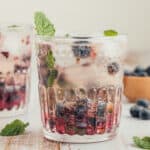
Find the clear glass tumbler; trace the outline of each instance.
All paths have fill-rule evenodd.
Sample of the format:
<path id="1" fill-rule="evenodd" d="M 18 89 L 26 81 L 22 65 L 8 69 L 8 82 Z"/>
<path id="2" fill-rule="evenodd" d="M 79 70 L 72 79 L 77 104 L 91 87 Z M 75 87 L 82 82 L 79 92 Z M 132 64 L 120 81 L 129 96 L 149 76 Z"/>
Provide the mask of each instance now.
<path id="1" fill-rule="evenodd" d="M 82 143 L 96 142 L 111 139 L 116 135 L 120 120 L 122 91 L 123 89 L 123 73 L 122 60 L 123 52 L 126 50 L 127 42 L 126 36 L 122 35 L 111 37 L 103 37 L 105 36 L 95 37 L 89 36 L 83 37 L 79 36 L 65 37 L 58 37 L 52 38 L 39 36 L 36 38 L 37 58 L 39 82 L 39 95 L 44 136 L 48 139 L 61 142 Z"/>
<path id="2" fill-rule="evenodd" d="M 0 25 L 0 117 L 13 116 L 24 113 L 27 108 L 29 98 L 30 86 L 30 63 L 31 59 L 32 41 L 32 27 L 29 25 L 8 25 L 4 24 L 6 25 Z"/>

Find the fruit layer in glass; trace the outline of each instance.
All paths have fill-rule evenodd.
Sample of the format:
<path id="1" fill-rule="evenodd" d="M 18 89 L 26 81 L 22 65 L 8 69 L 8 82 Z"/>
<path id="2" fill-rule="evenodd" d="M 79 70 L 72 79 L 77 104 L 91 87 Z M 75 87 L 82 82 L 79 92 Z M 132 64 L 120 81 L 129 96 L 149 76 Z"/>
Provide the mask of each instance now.
<path id="1" fill-rule="evenodd" d="M 30 85 L 29 87 L 30 71 L 31 52 L 32 46 L 32 30 L 31 26 L 27 25 L 0 25 L 0 116 L 3 117 L 7 116 L 11 116 L 24 113 L 27 107 L 29 97 Z"/>
<path id="2" fill-rule="evenodd" d="M 126 48 L 127 41 L 125 36 L 105 37 L 83 37 L 79 36 L 75 37 L 59 37 L 53 38 L 38 36 L 36 39 L 37 59 L 39 82 L 39 95 L 44 136 L 49 139 L 56 141 L 76 143 L 83 143 L 103 141 L 114 137 L 117 132 L 120 120 L 122 91 L 123 87 L 122 80 L 123 75 L 122 70 L 123 70 L 122 66 L 121 59 Z"/>

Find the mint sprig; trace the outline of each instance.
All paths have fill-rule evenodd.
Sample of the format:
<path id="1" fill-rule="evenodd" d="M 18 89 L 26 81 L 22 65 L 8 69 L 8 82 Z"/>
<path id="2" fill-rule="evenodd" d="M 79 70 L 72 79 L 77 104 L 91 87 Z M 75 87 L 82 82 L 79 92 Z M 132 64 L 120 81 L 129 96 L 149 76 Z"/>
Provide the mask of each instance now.
<path id="1" fill-rule="evenodd" d="M 46 58 L 46 62 L 49 69 L 50 73 L 48 77 L 47 83 L 48 87 L 51 87 L 53 84 L 55 79 L 57 78 L 58 72 L 55 68 L 54 70 L 55 60 L 55 59 L 53 55 L 52 51 L 49 50 L 47 55 Z"/>
<path id="2" fill-rule="evenodd" d="M 46 61 L 48 68 L 52 69 L 53 67 L 54 69 L 55 59 L 51 50 L 49 50 L 47 56 L 46 57 Z"/>
<path id="3" fill-rule="evenodd" d="M 55 30 L 54 26 L 51 22 L 46 16 L 44 13 L 40 12 L 36 12 L 34 16 L 35 28 L 36 26 L 35 30 L 36 29 L 38 35 L 46 35 L 51 36 L 51 37 L 55 35 Z M 45 60 L 50 73 L 49 74 L 47 81 L 47 84 L 48 88 L 49 86 L 51 87 L 53 85 L 54 81 L 56 78 L 58 73 L 57 70 L 54 69 L 55 61 L 55 59 L 51 50 L 48 50 L 48 52 Z"/>
<path id="4" fill-rule="evenodd" d="M 48 86 L 51 87 L 53 85 L 54 81 L 57 77 L 58 73 L 58 71 L 54 69 L 52 69 L 51 71 L 50 69 L 50 74 L 48 78 Z"/>
<path id="5" fill-rule="evenodd" d="M 140 138 L 136 136 L 134 136 L 133 139 L 134 142 L 137 147 L 145 149 L 150 150 L 150 137 L 147 136 L 143 138 Z"/>
<path id="6" fill-rule="evenodd" d="M 118 32 L 114 30 L 110 29 L 111 30 L 105 30 L 104 32 L 104 36 L 117 36 L 118 34 Z"/>
<path id="7" fill-rule="evenodd" d="M 52 36 L 50 37 L 54 36 L 55 32 L 55 30 L 54 26 L 51 22 L 46 16 L 43 12 L 35 12 L 34 17 L 35 28 L 38 35 L 43 35 Z"/>
<path id="8" fill-rule="evenodd" d="M 16 28 L 20 26 L 17 25 L 12 25 L 8 26 L 8 28 Z"/>
<path id="9" fill-rule="evenodd" d="M 14 136 L 22 134 L 25 132 L 25 128 L 29 125 L 29 123 L 25 123 L 20 120 L 17 119 L 12 122 L 8 124 L 6 124 L 6 126 L 1 130 L 0 135 L 3 136 Z"/>

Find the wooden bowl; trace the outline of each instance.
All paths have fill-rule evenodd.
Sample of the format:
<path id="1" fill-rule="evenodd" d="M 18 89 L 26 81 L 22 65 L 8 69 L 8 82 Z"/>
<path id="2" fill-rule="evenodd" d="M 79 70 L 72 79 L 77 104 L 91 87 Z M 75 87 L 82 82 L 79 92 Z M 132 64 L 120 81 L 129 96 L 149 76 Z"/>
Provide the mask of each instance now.
<path id="1" fill-rule="evenodd" d="M 124 79 L 124 93 L 127 98 L 128 98 L 129 102 L 134 102 L 138 99 L 141 98 L 145 99 L 149 99 L 150 101 L 150 77 L 143 77 L 129 76 L 125 76 Z"/>

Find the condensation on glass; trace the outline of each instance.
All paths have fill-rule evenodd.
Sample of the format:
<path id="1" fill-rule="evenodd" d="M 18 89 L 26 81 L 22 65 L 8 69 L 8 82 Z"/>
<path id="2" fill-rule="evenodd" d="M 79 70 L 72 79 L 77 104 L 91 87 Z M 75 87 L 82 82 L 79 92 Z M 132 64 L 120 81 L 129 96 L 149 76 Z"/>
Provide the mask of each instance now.
<path id="1" fill-rule="evenodd" d="M 50 38 L 37 36 L 36 41 L 37 58 L 39 82 L 39 95 L 44 136 L 49 139 L 56 141 L 76 143 L 83 143 L 103 141 L 108 139 L 112 139 L 117 133 L 120 120 L 122 92 L 123 86 L 122 80 L 123 76 L 122 60 L 127 44 L 126 36 L 120 35 L 119 36 L 109 37 L 83 37 L 79 36 L 66 38 L 62 37 Z"/>

